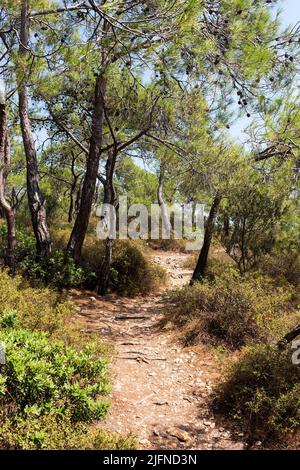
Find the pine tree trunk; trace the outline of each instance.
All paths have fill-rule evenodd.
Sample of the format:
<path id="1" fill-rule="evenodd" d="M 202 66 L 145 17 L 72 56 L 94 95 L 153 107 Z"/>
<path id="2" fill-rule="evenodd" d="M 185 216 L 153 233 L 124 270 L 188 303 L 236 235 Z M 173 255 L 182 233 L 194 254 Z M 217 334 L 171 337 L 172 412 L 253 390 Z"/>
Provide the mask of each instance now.
<path id="1" fill-rule="evenodd" d="M 283 339 L 280 340 L 277 344 L 278 349 L 282 350 L 291 342 L 297 337 L 300 335 L 300 325 L 297 325 L 297 326 L 286 334 Z"/>
<path id="2" fill-rule="evenodd" d="M 71 223 L 73 219 L 74 215 L 74 211 L 76 210 L 76 200 L 77 196 L 76 195 L 77 179 L 75 179 L 71 185 L 70 190 L 70 200 L 68 214 L 68 223 Z"/>
<path id="3" fill-rule="evenodd" d="M 230 222 L 228 217 L 225 217 L 224 222 L 223 229 L 224 237 L 227 239 L 229 237 L 230 231 Z"/>
<path id="4" fill-rule="evenodd" d="M 109 236 L 106 240 L 105 249 L 105 254 L 104 259 L 101 265 L 98 278 L 98 285 L 97 290 L 98 294 L 103 295 L 105 295 L 109 289 L 111 277 L 112 256 L 113 252 L 113 241 Z"/>
<path id="5" fill-rule="evenodd" d="M 76 196 L 75 203 L 74 216 L 77 217 L 80 205 L 81 198 L 82 192 L 82 181 L 80 181 Z"/>
<path id="6" fill-rule="evenodd" d="M 7 248 L 6 263 L 14 272 L 15 268 L 15 260 L 16 240 L 15 217 L 14 211 L 8 202 L 5 197 L 5 165 L 9 165 L 10 143 L 8 133 L 6 109 L 5 93 L 4 89 L 0 91 L 0 207 L 4 214 L 7 222 Z"/>
<path id="7" fill-rule="evenodd" d="M 230 256 L 232 256 L 232 254 L 236 241 L 236 240 L 238 233 L 238 225 L 234 225 L 234 228 L 231 236 L 226 245 L 226 253 Z"/>
<path id="8" fill-rule="evenodd" d="M 167 206 L 165 202 L 163 190 L 164 176 L 164 167 L 165 166 L 161 165 L 160 170 L 158 183 L 157 194 L 158 203 L 161 211 L 162 221 L 162 239 L 164 234 L 170 237 L 173 233 L 172 226 L 170 222 L 170 220 Z"/>
<path id="9" fill-rule="evenodd" d="M 198 261 L 191 280 L 191 284 L 200 279 L 205 275 L 206 268 L 207 266 L 208 256 L 214 231 L 215 229 L 215 224 L 222 196 L 218 193 L 217 193 L 213 201 L 208 218 L 205 230 L 204 239 L 203 245 L 199 256 Z"/>
<path id="10" fill-rule="evenodd" d="M 98 285 L 97 290 L 100 295 L 105 295 L 109 289 L 111 278 L 112 255 L 113 253 L 113 240 L 109 235 L 106 240 L 105 251 L 105 255 L 100 267 L 98 277 Z M 117 154 L 112 151 L 110 154 L 106 164 L 106 178 L 104 182 L 104 194 L 103 203 L 113 205 L 115 204 L 115 192 L 113 182 L 113 177 L 115 168 L 116 158 Z M 111 222 L 107 220 L 108 224 Z"/>
<path id="11" fill-rule="evenodd" d="M 45 202 L 39 186 L 37 157 L 31 127 L 28 108 L 28 101 L 26 83 L 26 76 L 23 76 L 18 85 L 20 122 L 26 159 L 27 173 L 27 189 L 28 201 L 34 233 L 36 240 L 37 256 L 42 258 L 50 256 L 51 252 L 51 239 L 47 224 Z M 21 14 L 20 42 L 19 53 L 20 57 L 24 61 L 28 53 L 29 22 L 28 11 L 28 0 L 23 0 Z"/>
<path id="12" fill-rule="evenodd" d="M 104 115 L 104 99 L 106 87 L 106 82 L 105 77 L 102 75 L 96 79 L 92 129 L 92 134 L 90 139 L 90 143 L 85 176 L 83 182 L 80 203 L 78 212 L 68 245 L 67 249 L 67 253 L 72 256 L 77 263 L 80 261 L 82 249 L 88 226 L 94 197 L 98 173 L 101 147 L 102 143 L 102 131 Z"/>

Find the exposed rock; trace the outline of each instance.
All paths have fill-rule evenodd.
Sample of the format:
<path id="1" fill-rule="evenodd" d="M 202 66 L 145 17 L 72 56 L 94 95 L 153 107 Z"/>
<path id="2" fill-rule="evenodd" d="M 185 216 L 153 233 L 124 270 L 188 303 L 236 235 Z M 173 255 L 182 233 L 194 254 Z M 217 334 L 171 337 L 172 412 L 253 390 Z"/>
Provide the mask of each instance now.
<path id="1" fill-rule="evenodd" d="M 170 436 L 175 437 L 181 442 L 186 442 L 190 440 L 191 439 L 190 435 L 186 432 L 181 430 L 175 429 L 177 428 L 171 428 L 173 429 L 168 429 L 167 432 Z"/>

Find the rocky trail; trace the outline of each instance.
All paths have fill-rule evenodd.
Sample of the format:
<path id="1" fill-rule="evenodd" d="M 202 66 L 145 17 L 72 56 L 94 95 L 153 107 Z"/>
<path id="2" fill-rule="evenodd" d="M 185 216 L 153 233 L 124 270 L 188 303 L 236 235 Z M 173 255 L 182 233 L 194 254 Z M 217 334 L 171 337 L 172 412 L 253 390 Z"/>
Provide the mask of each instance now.
<path id="1" fill-rule="evenodd" d="M 183 348 L 172 332 L 158 327 L 159 321 L 163 318 L 164 300 L 163 292 L 145 297 L 125 298 L 110 294 L 103 298 L 87 292 L 72 290 L 69 295 L 76 308 L 75 316 L 85 330 L 100 333 L 103 340 L 115 346 L 115 357 L 111 365 L 112 387 L 112 406 L 103 426 L 112 431 L 124 434 L 132 433 L 138 437 L 139 449 L 244 449 L 243 435 L 233 433 L 224 427 L 223 423 L 218 422 L 209 407 L 212 386 L 219 374 L 217 361 L 203 348 Z M 184 267 L 187 254 L 156 251 L 153 257 L 154 261 L 164 267 L 169 272 L 169 282 L 168 289 L 188 283 L 191 272 Z"/>

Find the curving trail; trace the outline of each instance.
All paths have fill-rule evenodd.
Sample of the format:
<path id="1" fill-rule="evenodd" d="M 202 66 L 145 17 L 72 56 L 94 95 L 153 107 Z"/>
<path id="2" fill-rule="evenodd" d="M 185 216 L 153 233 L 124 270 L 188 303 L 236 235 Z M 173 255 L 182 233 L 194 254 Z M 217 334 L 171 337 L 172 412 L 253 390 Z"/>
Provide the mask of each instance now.
<path id="1" fill-rule="evenodd" d="M 168 329 L 159 329 L 157 325 L 163 316 L 164 300 L 162 293 L 145 297 L 127 298 L 109 294 L 103 299 L 87 292 L 72 290 L 69 295 L 75 306 L 75 318 L 80 321 L 85 330 L 100 333 L 104 341 L 114 345 L 116 352 L 116 356 L 111 366 L 112 384 L 112 408 L 104 424 L 107 429 L 124 434 L 132 433 L 138 436 L 140 449 L 244 449 L 243 435 L 232 433 L 216 420 L 209 408 L 209 399 L 214 381 L 218 379 L 218 364 L 204 348 L 184 348 Z M 191 272 L 183 267 L 187 256 L 182 253 L 156 251 L 153 257 L 154 261 L 162 265 L 169 273 L 169 288 L 182 285 L 188 282 Z"/>

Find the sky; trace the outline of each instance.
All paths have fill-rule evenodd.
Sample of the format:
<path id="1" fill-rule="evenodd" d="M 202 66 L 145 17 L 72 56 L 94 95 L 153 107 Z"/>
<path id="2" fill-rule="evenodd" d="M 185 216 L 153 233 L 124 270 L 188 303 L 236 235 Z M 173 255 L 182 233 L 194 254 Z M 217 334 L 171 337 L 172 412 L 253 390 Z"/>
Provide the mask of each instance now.
<path id="1" fill-rule="evenodd" d="M 294 25 L 300 21 L 300 0 L 281 0 L 278 5 L 280 9 L 281 13 L 280 17 L 283 26 L 286 27 L 290 25 Z M 247 139 L 247 136 L 243 133 L 243 129 L 249 124 L 249 118 L 238 118 L 233 125 L 231 125 L 230 133 L 236 141 L 243 143 L 243 141 Z"/>
<path id="2" fill-rule="evenodd" d="M 300 21 L 300 4 L 299 0 L 282 0 L 281 3 L 282 14 L 281 16 L 283 21 L 285 25 L 294 24 L 298 21 Z"/>

